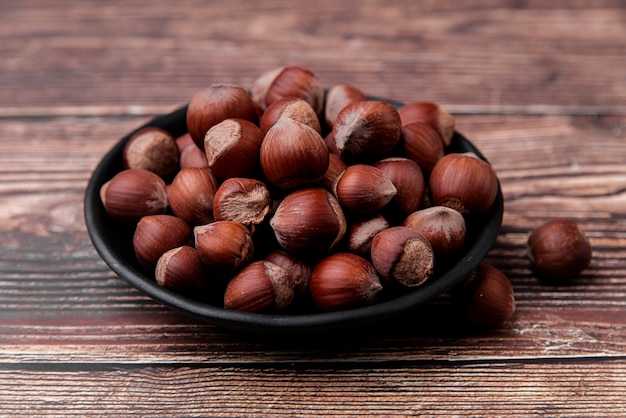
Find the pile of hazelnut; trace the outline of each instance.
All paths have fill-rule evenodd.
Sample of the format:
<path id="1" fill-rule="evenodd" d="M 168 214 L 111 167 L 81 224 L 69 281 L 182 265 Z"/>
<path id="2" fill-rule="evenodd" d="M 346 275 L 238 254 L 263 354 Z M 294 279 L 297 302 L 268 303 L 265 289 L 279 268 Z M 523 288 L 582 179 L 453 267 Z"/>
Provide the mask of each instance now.
<path id="1" fill-rule="evenodd" d="M 372 100 L 354 86 L 338 85 L 325 91 L 311 70 L 293 66 L 270 70 L 257 78 L 249 92 L 239 85 L 217 84 L 197 93 L 190 101 L 186 116 L 187 134 L 177 138 L 156 126 L 138 131 L 127 141 L 123 155 L 125 168 L 104 185 L 99 193 L 108 216 L 134 229 L 133 246 L 138 263 L 164 287 L 199 300 L 218 299 L 226 309 L 254 312 L 301 312 L 297 304 L 321 312 L 342 310 L 374 303 L 387 288 L 396 293 L 415 288 L 435 277 L 437 268 L 453 262 L 465 245 L 466 223 L 486 213 L 494 203 L 499 182 L 491 166 L 473 154 L 445 153 L 454 133 L 454 117 L 434 102 L 411 102 L 398 109 L 384 101 Z M 482 264 L 461 288 L 460 304 L 474 310 L 476 303 L 483 305 L 475 322 L 484 325 L 497 324 L 511 317 L 515 308 L 512 286 L 498 269 Z"/>

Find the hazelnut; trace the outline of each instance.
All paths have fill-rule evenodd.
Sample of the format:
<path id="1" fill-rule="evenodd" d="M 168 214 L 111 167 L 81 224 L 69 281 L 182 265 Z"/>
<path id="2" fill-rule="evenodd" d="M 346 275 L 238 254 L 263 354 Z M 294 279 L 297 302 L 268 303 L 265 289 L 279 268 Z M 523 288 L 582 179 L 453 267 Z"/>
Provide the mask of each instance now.
<path id="1" fill-rule="evenodd" d="M 320 134 L 309 126 L 302 123 L 286 117 L 281 117 L 267 132 L 261 145 L 260 154 L 260 162 L 263 173 L 270 183 L 282 189 L 292 189 L 313 184 L 323 176 L 329 166 L 329 153 Z"/>
<path id="2" fill-rule="evenodd" d="M 453 137 L 455 128 L 455 118 L 438 104 L 430 102 L 411 102 L 397 109 L 402 121 L 402 125 L 405 126 L 414 122 L 422 122 L 427 124 L 437 131 L 445 147 L 449 146 Z"/>
<path id="3" fill-rule="evenodd" d="M 332 128 L 340 111 L 348 105 L 360 101 L 367 101 L 367 96 L 360 90 L 352 85 L 342 84 L 340 85 L 336 85 L 328 89 L 325 100 L 324 115 L 324 121 L 328 128 Z"/>
<path id="4" fill-rule="evenodd" d="M 419 209 L 422 203 L 425 190 L 425 180 L 421 169 L 417 163 L 411 159 L 400 157 L 391 157 L 378 161 L 372 165 L 382 171 L 395 187 L 397 192 L 392 198 L 386 208 L 391 214 L 396 215 L 403 219 L 409 214 Z"/>
<path id="5" fill-rule="evenodd" d="M 213 211 L 213 201 L 215 193 L 218 187 L 218 183 L 215 177 L 209 169 L 190 167 L 181 169 L 176 175 L 168 189 L 168 194 L 171 208 L 175 215 L 189 223 L 197 225 L 207 223 L 214 220 Z"/>
<path id="6" fill-rule="evenodd" d="M 308 188 L 295 191 L 286 196 L 279 205 L 270 221 L 270 225 L 279 244 L 291 254 L 310 256 L 314 257 L 325 254 L 336 246 L 343 237 L 346 231 L 346 220 L 340 205 L 334 196 L 326 190 L 321 188 Z"/>
<path id="7" fill-rule="evenodd" d="M 310 283 L 313 270 L 312 266 L 301 261 L 293 256 L 282 250 L 272 250 L 264 258 L 264 260 L 271 262 L 286 270 L 290 277 L 296 296 L 300 296 L 309 293 Z"/>
<path id="8" fill-rule="evenodd" d="M 155 277 L 157 284 L 172 291 L 179 292 L 197 298 L 203 295 L 210 291 L 209 281 L 204 267 L 195 248 L 188 246 L 180 246 L 167 251 L 158 259 L 155 270 Z"/>
<path id="9" fill-rule="evenodd" d="M 251 94 L 253 99 L 261 110 L 264 110 L 275 101 L 284 97 L 297 97 L 307 101 L 318 115 L 322 113 L 324 102 L 324 90 L 315 75 L 309 70 L 296 66 L 287 66 L 270 70 L 263 73 L 254 81 L 251 90 Z"/>
<path id="10" fill-rule="evenodd" d="M 417 230 L 402 226 L 396 226 L 383 230 L 374 237 L 371 244 L 371 258 L 374 266 L 383 279 L 399 284 L 404 287 L 417 287 L 433 277 L 434 271 L 434 253 L 431 245 L 425 237 Z"/>
<path id="11" fill-rule="evenodd" d="M 466 225 L 465 218 L 457 211 L 451 208 L 440 206 L 433 206 L 413 212 L 405 218 L 403 225 L 417 230 L 425 236 L 431 244 L 435 255 L 441 257 L 447 257 L 458 253 L 464 247 L 466 232 Z"/>
<path id="12" fill-rule="evenodd" d="M 153 271 L 159 258 L 167 251 L 183 245 L 190 245 L 192 241 L 192 228 L 183 220 L 175 216 L 163 214 L 161 215 L 149 215 L 141 218 L 136 227 L 133 237 L 133 246 L 136 257 L 140 265 L 149 271 Z"/>
<path id="13" fill-rule="evenodd" d="M 205 153 L 194 143 L 184 148 L 180 153 L 179 162 L 179 169 L 191 167 L 202 168 L 208 168 L 208 164 Z"/>
<path id="14" fill-rule="evenodd" d="M 346 234 L 346 248 L 348 252 L 352 252 L 365 258 L 369 258 L 371 254 L 371 243 L 374 237 L 380 232 L 390 227 L 389 222 L 380 214 L 376 214 L 371 217 L 353 222 L 349 225 Z"/>
<path id="15" fill-rule="evenodd" d="M 379 101 L 361 101 L 347 105 L 338 115 L 332 133 L 336 148 L 344 160 L 351 160 L 363 162 L 378 160 L 390 155 L 400 140 L 401 134 L 401 121 L 397 110 L 387 102 Z"/>
<path id="16" fill-rule="evenodd" d="M 226 309 L 250 312 L 260 312 L 285 309 L 290 305 L 294 297 L 294 292 L 290 277 L 286 270 L 273 263 L 261 260 L 253 262 L 245 267 L 228 282 L 224 296 L 224 305 Z"/>
<path id="17" fill-rule="evenodd" d="M 249 262 L 253 256 L 254 248 L 251 232 L 243 225 L 237 222 L 231 221 L 216 221 L 208 224 L 196 226 L 193 231 L 194 234 L 195 246 L 203 263 L 212 271 L 224 274 L 229 274 L 238 270 Z"/>
<path id="18" fill-rule="evenodd" d="M 321 128 L 318 116 L 315 111 L 308 102 L 303 99 L 295 97 L 284 97 L 275 101 L 267 107 L 260 120 L 260 130 L 265 133 L 282 117 L 287 117 L 309 126 L 321 134 Z"/>
<path id="19" fill-rule="evenodd" d="M 257 108 L 246 90 L 241 86 L 230 84 L 214 84 L 208 88 L 197 93 L 193 96 L 188 106 L 186 117 L 186 121 L 189 134 L 199 148 L 204 149 L 204 139 L 207 132 L 211 127 L 226 119 L 233 118 L 239 118 L 248 120 L 254 123 L 258 122 L 258 113 Z"/>
<path id="20" fill-rule="evenodd" d="M 118 173 L 108 182 L 102 186 L 100 194 L 105 210 L 112 219 L 125 223 L 137 223 L 143 216 L 166 213 L 168 207 L 168 198 L 166 185 L 163 179 L 153 172 L 142 169 L 127 169 Z"/>
<path id="21" fill-rule="evenodd" d="M 356 164 L 348 166 L 338 178 L 333 186 L 333 192 L 342 207 L 348 212 L 360 215 L 370 215 L 379 211 L 388 204 L 397 193 L 397 189 L 388 177 L 379 169 L 373 166 L 364 164 Z"/>
<path id="22" fill-rule="evenodd" d="M 451 207 L 465 216 L 472 214 L 484 214 L 491 208 L 497 195 L 498 181 L 492 166 L 472 153 L 452 153 L 446 155 L 438 161 L 431 173 L 429 181 L 429 188 L 433 205 L 439 205 Z"/>
<path id="23" fill-rule="evenodd" d="M 123 160 L 125 168 L 143 169 L 151 171 L 164 178 L 174 174 L 179 169 L 179 151 L 174 137 L 168 132 L 162 129 L 155 127 L 147 127 L 137 132 L 131 136 L 125 145 L 123 151 Z"/>
<path id="24" fill-rule="evenodd" d="M 461 317 L 471 326 L 482 328 L 491 328 L 501 325 L 512 317 L 515 311 L 515 301 L 513 289 L 511 283 L 505 274 L 498 269 L 482 262 L 465 281 L 453 289 L 451 293 L 452 302 L 458 309 Z"/>
<path id="25" fill-rule="evenodd" d="M 576 222 L 565 219 L 556 219 L 545 223 L 535 229 L 531 234 L 528 240 L 528 256 L 533 267 L 541 277 L 547 280 L 560 281 L 572 278 L 576 276 L 589 266 L 592 256 L 592 247 L 586 235 Z"/>
<path id="26" fill-rule="evenodd" d="M 425 171 L 431 171 L 436 163 L 444 156 L 444 146 L 439 135 L 430 125 L 420 122 L 415 122 L 402 126 L 402 146 L 405 156 L 413 160 Z"/>
<path id="27" fill-rule="evenodd" d="M 344 171 L 347 167 L 346 163 L 336 154 L 329 154 L 329 165 L 327 170 L 318 183 L 319 186 L 331 191 L 335 182 L 338 178 Z"/>
<path id="28" fill-rule="evenodd" d="M 213 202 L 213 213 L 216 220 L 228 220 L 238 222 L 246 226 L 257 225 L 263 221 L 271 209 L 272 201 L 269 190 L 263 182 L 259 180 L 248 178 L 228 178 L 218 188 L 215 194 Z"/>
<path id="29" fill-rule="evenodd" d="M 215 125 L 208 130 L 204 139 L 204 149 L 208 165 L 216 177 L 222 180 L 233 177 L 253 177 L 258 171 L 260 150 L 263 139 L 263 134 L 259 127 L 247 120 L 235 118 L 229 118 Z"/>
<path id="30" fill-rule="evenodd" d="M 382 289 L 378 275 L 373 265 L 365 259 L 357 255 L 349 253 L 337 253 L 322 259 L 316 266 L 313 272 L 310 285 L 312 298 L 319 309 L 323 311 L 337 311 L 367 305 L 373 303 Z"/>

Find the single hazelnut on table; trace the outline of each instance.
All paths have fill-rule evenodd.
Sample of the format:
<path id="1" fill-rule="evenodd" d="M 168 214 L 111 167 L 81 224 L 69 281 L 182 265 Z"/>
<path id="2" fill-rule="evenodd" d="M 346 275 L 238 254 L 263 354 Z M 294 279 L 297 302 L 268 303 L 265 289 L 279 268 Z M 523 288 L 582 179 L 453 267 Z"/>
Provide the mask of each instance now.
<path id="1" fill-rule="evenodd" d="M 171 208 L 175 215 L 191 224 L 198 225 L 207 223 L 214 220 L 213 211 L 213 200 L 219 184 L 209 168 L 203 168 L 189 167 L 180 170 L 176 175 L 168 189 L 168 195 Z"/>
<path id="2" fill-rule="evenodd" d="M 240 223 L 232 221 L 216 221 L 208 224 L 196 226 L 193 231 L 195 246 L 204 265 L 214 272 L 225 274 L 229 274 L 238 270 L 244 266 L 252 259 L 254 252 L 254 245 L 250 230 Z"/>
<path id="3" fill-rule="evenodd" d="M 490 328 L 499 326 L 511 318 L 515 311 L 516 307 L 513 289 L 508 277 L 501 270 L 482 262 L 467 279 L 451 291 L 451 300 L 458 309 L 461 317 L 471 326 L 482 328 Z"/>
<path id="4" fill-rule="evenodd" d="M 196 249 L 190 246 L 180 246 L 167 251 L 158 259 L 155 270 L 155 274 L 156 282 L 161 286 L 170 290 L 198 298 L 202 297 L 206 293 L 210 290 L 209 279 L 202 263 Z"/>
<path id="5" fill-rule="evenodd" d="M 251 263 L 245 267 L 228 282 L 224 295 L 224 305 L 226 309 L 250 312 L 259 312 L 283 310 L 291 304 L 294 298 L 293 284 L 287 271 L 281 267 L 269 261 L 260 260 Z"/>
<path id="6" fill-rule="evenodd" d="M 390 225 L 383 215 L 377 213 L 370 217 L 352 222 L 348 227 L 346 234 L 346 249 L 347 251 L 361 256 L 369 260 L 371 253 L 371 244 L 374 237 L 380 232 L 390 227 Z"/>
<path id="7" fill-rule="evenodd" d="M 290 277 L 294 290 L 296 296 L 301 296 L 309 293 L 310 287 L 310 283 L 313 270 L 313 266 L 305 263 L 283 250 L 272 250 L 264 258 L 265 261 L 271 262 L 286 270 Z"/>
<path id="8" fill-rule="evenodd" d="M 123 159 L 125 168 L 143 169 L 151 171 L 164 178 L 174 174 L 179 169 L 179 151 L 174 137 L 168 132 L 162 129 L 155 127 L 147 127 L 137 132 L 131 136 L 125 145 L 123 151 Z"/>
<path id="9" fill-rule="evenodd" d="M 395 226 L 382 231 L 373 238 L 371 246 L 371 258 L 374 266 L 382 278 L 388 281 L 396 283 L 404 287 L 417 287 L 433 277 L 435 258 L 431 244 L 420 232 L 414 229 L 402 226 Z"/>
<path id="10" fill-rule="evenodd" d="M 412 102 L 406 104 L 398 109 L 402 121 L 402 125 L 405 126 L 414 122 L 422 122 L 427 124 L 437 131 L 445 148 L 449 146 L 453 137 L 455 128 L 455 118 L 449 113 L 439 104 L 430 102 Z"/>
<path id="11" fill-rule="evenodd" d="M 403 226 L 409 227 L 417 230 L 425 236 L 431 244 L 436 256 L 441 257 L 447 257 L 459 253 L 464 246 L 466 234 L 466 224 L 465 219 L 457 210 L 443 206 L 432 206 L 414 212 L 408 215 L 403 222 Z"/>
<path id="12" fill-rule="evenodd" d="M 365 164 L 355 164 L 347 166 L 343 173 L 339 175 L 332 188 L 334 194 L 342 207 L 348 212 L 364 216 L 373 214 L 379 211 L 389 203 L 397 193 L 397 189 L 392 182 L 381 169 Z"/>
<path id="13" fill-rule="evenodd" d="M 237 118 L 229 118 L 215 125 L 208 130 L 204 138 L 204 151 L 208 166 L 216 177 L 222 180 L 233 177 L 252 177 L 257 174 L 259 167 L 259 159 L 261 144 L 263 140 L 263 133 L 258 126 L 248 120 Z"/>
<path id="14" fill-rule="evenodd" d="M 428 124 L 421 122 L 413 122 L 402 127 L 402 137 L 401 142 L 404 155 L 414 161 L 425 171 L 431 171 L 435 165 L 444 155 L 444 146 L 438 133 Z"/>
<path id="15" fill-rule="evenodd" d="M 100 196 L 106 212 L 113 219 L 125 223 L 133 224 L 139 221 L 143 216 L 159 214 L 163 214 L 167 211 L 169 203 L 166 184 L 162 178 L 153 172 L 142 169 L 127 169 L 118 173 L 110 180 L 101 187 Z"/>
<path id="16" fill-rule="evenodd" d="M 292 254 L 313 257 L 323 255 L 334 248 L 341 240 L 345 234 L 347 226 L 345 216 L 339 203 L 330 192 L 322 188 L 307 188 L 294 191 L 286 196 L 280 203 L 270 221 L 270 225 L 280 246 Z"/>
<path id="17" fill-rule="evenodd" d="M 303 99 L 296 97 L 284 97 L 275 101 L 267 107 L 260 120 L 260 130 L 265 133 L 282 117 L 287 117 L 309 126 L 321 134 L 321 128 L 319 118 L 315 111 L 308 102 Z"/>
<path id="18" fill-rule="evenodd" d="M 324 90 L 315 75 L 310 70 L 295 66 L 284 66 L 263 72 L 253 83 L 251 90 L 252 99 L 256 102 L 259 108 L 263 111 L 270 105 L 277 100 L 284 97 L 295 97 L 303 99 L 308 102 L 317 114 L 321 115 L 324 104 Z"/>
<path id="19" fill-rule="evenodd" d="M 272 199 L 266 184 L 259 180 L 250 178 L 235 178 L 227 179 L 219 186 L 214 196 L 213 205 L 213 213 L 216 220 L 225 220 L 236 221 L 246 226 L 257 225 L 261 223 L 266 217 L 270 211 L 272 203 Z"/>
<path id="20" fill-rule="evenodd" d="M 345 84 L 338 84 L 328 89 L 325 100 L 324 115 L 324 122 L 328 128 L 332 128 L 340 111 L 348 105 L 360 101 L 366 101 L 367 97 L 361 90 L 351 85 Z"/>
<path id="21" fill-rule="evenodd" d="M 332 130 L 332 138 L 339 153 L 345 161 L 368 162 L 378 160 L 390 155 L 400 140 L 402 127 L 400 117 L 397 110 L 389 103 L 382 101 L 360 101 L 348 105 L 339 113 Z"/>
<path id="22" fill-rule="evenodd" d="M 576 222 L 566 219 L 555 219 L 539 226 L 530 235 L 528 241 L 528 256 L 532 266 L 543 279 L 554 281 L 566 280 L 576 276 L 589 266 L 592 258 L 592 247 L 586 235 Z"/>
<path id="23" fill-rule="evenodd" d="M 370 262 L 360 256 L 349 253 L 336 253 L 321 260 L 314 269 L 310 285 L 312 298 L 319 309 L 326 312 L 342 310 L 367 305 L 373 303 L 383 288 L 376 270 Z"/>
<path id="24" fill-rule="evenodd" d="M 422 203 L 425 190 L 425 182 L 422 170 L 416 162 L 410 159 L 402 157 L 389 157 L 374 163 L 373 167 L 377 168 L 382 171 L 395 187 L 397 192 L 390 201 L 385 210 L 392 214 L 402 218 L 419 209 Z"/>
<path id="25" fill-rule="evenodd" d="M 158 259 L 167 251 L 183 245 L 190 245 L 192 242 L 192 230 L 191 226 L 181 219 L 175 216 L 164 214 L 159 215 L 150 215 L 142 217 L 139 221 L 134 232 L 133 239 L 133 248 L 138 261 L 141 266 L 152 272 L 156 266 Z"/>
<path id="26" fill-rule="evenodd" d="M 433 205 L 438 205 L 450 207 L 458 211 L 465 216 L 472 214 L 484 214 L 493 206 L 498 190 L 498 179 L 492 166 L 472 153 L 452 153 L 446 155 L 439 160 L 434 167 L 429 177 L 429 188 Z"/>
<path id="27" fill-rule="evenodd" d="M 261 167 L 264 175 L 270 183 L 281 189 L 287 190 L 314 184 L 325 174 L 329 165 L 329 152 L 320 134 L 309 126 L 295 120 L 282 116 L 267 132 L 261 145 L 260 154 Z"/>
<path id="28" fill-rule="evenodd" d="M 204 139 L 207 132 L 211 127 L 226 119 L 233 118 L 238 118 L 248 120 L 254 123 L 258 123 L 258 113 L 257 108 L 247 91 L 243 87 L 232 84 L 214 84 L 209 87 L 195 94 L 190 101 L 187 111 L 186 118 L 186 122 L 189 134 L 199 148 L 204 149 Z"/>

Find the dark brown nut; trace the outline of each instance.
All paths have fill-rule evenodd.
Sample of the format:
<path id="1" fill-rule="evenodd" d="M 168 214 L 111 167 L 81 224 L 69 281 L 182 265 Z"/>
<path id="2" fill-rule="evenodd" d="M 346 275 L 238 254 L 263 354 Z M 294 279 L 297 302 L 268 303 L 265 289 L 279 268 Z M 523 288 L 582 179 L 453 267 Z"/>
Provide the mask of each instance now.
<path id="1" fill-rule="evenodd" d="M 435 257 L 432 247 L 426 238 L 418 230 L 402 226 L 396 226 L 383 230 L 372 239 L 371 256 L 372 262 L 378 272 L 383 279 L 399 284 L 404 287 L 416 287 L 424 283 L 433 277 Z"/>
<path id="2" fill-rule="evenodd" d="M 473 273 L 461 284 L 454 288 L 451 294 L 452 301 L 459 311 L 459 315 L 471 326 L 482 328 L 491 328 L 499 326 L 511 319 L 515 312 L 516 304 L 513 289 L 511 283 L 506 275 L 498 269 L 482 262 Z"/>
<path id="3" fill-rule="evenodd" d="M 166 178 L 174 174 L 179 169 L 179 151 L 174 137 L 168 132 L 162 129 L 155 127 L 149 127 L 140 130 L 130 137 L 123 149 L 123 159 L 125 168 L 144 169 L 153 172 L 163 178 Z"/>
<path id="4" fill-rule="evenodd" d="M 103 185 L 100 191 L 100 196 L 106 212 L 113 219 L 125 223 L 133 224 L 139 221 L 143 216 L 159 214 L 164 214 L 168 208 L 167 186 L 162 178 L 151 171 L 140 169 L 127 169 L 118 173 L 108 182 Z"/>
<path id="5" fill-rule="evenodd" d="M 136 227 L 133 237 L 133 248 L 137 259 L 140 265 L 150 272 L 154 271 L 158 259 L 167 251 L 183 245 L 191 245 L 192 241 L 192 230 L 191 226 L 181 219 L 175 216 L 163 214 L 161 215 L 150 215 L 142 217 Z"/>
<path id="6" fill-rule="evenodd" d="M 401 121 L 397 110 L 387 102 L 379 101 L 363 101 L 353 103 L 345 107 L 338 115 L 332 131 L 332 139 L 334 139 L 335 147 L 344 160 L 348 161 L 365 162 L 375 161 L 389 156 L 399 142 L 401 135 Z"/>
<path id="7" fill-rule="evenodd" d="M 395 187 L 397 191 L 390 201 L 385 209 L 392 215 L 400 217 L 402 219 L 411 213 L 419 209 L 422 203 L 425 190 L 425 180 L 421 169 L 417 163 L 411 159 L 400 157 L 390 157 L 374 163 L 372 167 L 379 168 Z"/>
<path id="8" fill-rule="evenodd" d="M 314 184 L 324 175 L 329 165 L 329 153 L 320 134 L 309 126 L 302 123 L 286 117 L 281 117 L 267 132 L 261 145 L 260 156 L 261 167 L 264 175 L 270 183 L 279 188 L 287 190 Z"/>
<path id="9" fill-rule="evenodd" d="M 334 184 L 347 167 L 346 163 L 336 154 L 329 154 L 329 164 L 328 168 L 323 176 L 319 181 L 319 186 L 331 191 L 332 191 Z"/>
<path id="10" fill-rule="evenodd" d="M 202 168 L 208 168 L 208 164 L 205 153 L 194 143 L 186 147 L 180 152 L 179 165 L 179 169 L 191 167 Z"/>
<path id="11" fill-rule="evenodd" d="M 217 221 L 207 224 L 194 227 L 194 235 L 195 245 L 202 261 L 211 271 L 223 274 L 230 274 L 238 270 L 244 266 L 252 259 L 254 252 L 254 246 L 251 233 L 248 228 L 237 222 L 231 221 Z"/>
<path id="12" fill-rule="evenodd" d="M 188 246 L 181 246 L 167 251 L 158 259 L 155 271 L 155 276 L 157 284 L 167 289 L 200 299 L 210 291 L 211 287 L 204 267 L 195 248 Z"/>
<path id="13" fill-rule="evenodd" d="M 261 312 L 281 310 L 287 308 L 293 300 L 294 296 L 293 286 L 288 272 L 284 269 L 273 263 L 266 261 L 255 261 L 245 267 L 230 280 L 226 288 L 224 296 L 224 305 L 226 309 L 250 312 Z"/>
<path id="14" fill-rule="evenodd" d="M 204 139 L 204 149 L 208 165 L 216 177 L 222 180 L 233 177 L 254 177 L 259 171 L 259 159 L 261 144 L 263 140 L 263 134 L 259 127 L 247 120 L 235 118 L 230 118 L 215 125 L 208 130 Z"/>
<path id="15" fill-rule="evenodd" d="M 431 244 L 436 256 L 441 257 L 446 257 L 458 254 L 463 247 L 465 242 L 466 232 L 466 225 L 465 218 L 457 211 L 451 208 L 440 206 L 434 206 L 416 211 L 405 218 L 403 225 L 417 230 L 423 234 Z"/>
<path id="16" fill-rule="evenodd" d="M 265 133 L 282 117 L 287 117 L 309 126 L 321 134 L 321 128 L 319 118 L 315 111 L 308 102 L 303 99 L 295 97 L 284 97 L 275 101 L 267 107 L 260 120 L 260 127 L 262 132 Z"/>
<path id="17" fill-rule="evenodd" d="M 425 171 L 431 171 L 436 163 L 444 156 L 444 146 L 440 136 L 430 125 L 420 122 L 415 122 L 402 126 L 402 146 L 405 156 L 413 160 Z"/>
<path id="18" fill-rule="evenodd" d="M 215 194 L 213 202 L 213 212 L 216 220 L 226 220 L 235 221 L 249 227 L 260 224 L 266 217 L 269 213 L 272 205 L 272 199 L 269 191 L 265 184 L 260 180 L 249 178 L 228 178 L 218 188 Z"/>
<path id="19" fill-rule="evenodd" d="M 310 293 L 310 284 L 313 268 L 310 264 L 307 264 L 282 250 L 273 250 L 264 257 L 264 260 L 271 262 L 286 270 L 290 277 L 294 290 L 296 296 L 302 296 Z"/>
<path id="20" fill-rule="evenodd" d="M 325 100 L 324 116 L 324 120 L 328 128 L 332 128 L 340 111 L 350 104 L 360 101 L 367 101 L 367 96 L 362 91 L 353 86 L 345 84 L 337 85 L 330 88 L 327 92 Z"/>
<path id="21" fill-rule="evenodd" d="M 402 120 L 402 125 L 405 126 L 414 122 L 422 122 L 428 124 L 438 132 L 445 147 L 449 146 L 452 140 L 455 128 L 455 118 L 440 105 L 432 102 L 414 102 L 403 105 L 398 111 Z"/>
<path id="22" fill-rule="evenodd" d="M 260 75 L 254 82 L 251 89 L 251 94 L 253 99 L 261 110 L 264 110 L 275 101 L 284 97 L 297 97 L 303 99 L 308 102 L 318 115 L 322 114 L 324 103 L 324 90 L 315 75 L 309 70 L 296 66 L 286 66 L 267 71 Z"/>
<path id="23" fill-rule="evenodd" d="M 318 308 L 323 311 L 338 311 L 363 306 L 373 303 L 383 288 L 374 266 L 367 260 L 357 255 L 349 253 L 338 253 L 326 257 L 318 263 L 313 272 L 310 286 L 313 299 Z"/>
<path id="24" fill-rule="evenodd" d="M 379 169 L 370 165 L 362 164 L 356 164 L 348 166 L 338 178 L 333 186 L 333 192 L 342 207 L 347 212 L 364 216 L 370 215 L 379 211 L 388 204 L 397 193 L 397 189 L 388 177 Z"/>
<path id="25" fill-rule="evenodd" d="M 339 203 L 331 193 L 321 188 L 308 188 L 298 190 L 291 193 L 282 200 L 270 222 L 278 243 L 291 254 L 313 257 L 323 255 L 335 247 L 345 234 L 346 230 L 346 219 Z"/>
<path id="26" fill-rule="evenodd" d="M 371 255 L 371 243 L 374 237 L 380 232 L 390 227 L 389 222 L 380 214 L 376 214 L 371 217 L 351 223 L 348 228 L 346 235 L 346 247 L 348 252 L 352 252 L 365 258 L 369 259 Z"/>
<path id="27" fill-rule="evenodd" d="M 543 279 L 550 281 L 562 281 L 576 277 L 589 266 L 592 258 L 592 247 L 584 232 L 576 222 L 566 219 L 555 219 L 539 226 L 530 235 L 528 241 L 528 256 L 532 266 Z"/>
<path id="28" fill-rule="evenodd" d="M 211 127 L 226 119 L 233 118 L 238 118 L 248 120 L 254 123 L 258 123 L 258 110 L 247 91 L 241 86 L 230 84 L 214 84 L 208 88 L 199 92 L 193 96 L 189 104 L 186 116 L 187 127 L 190 135 L 198 147 L 204 150 L 204 139 L 207 132 Z"/>
<path id="29" fill-rule="evenodd" d="M 429 181 L 429 188 L 433 205 L 439 205 L 451 207 L 465 216 L 472 214 L 484 214 L 491 208 L 497 195 L 498 183 L 497 177 L 491 165 L 471 153 L 451 153 L 440 159 L 432 170 Z"/>
<path id="30" fill-rule="evenodd" d="M 175 215 L 189 223 L 194 225 L 198 225 L 208 223 L 214 220 L 213 211 L 213 199 L 218 186 L 218 183 L 215 177 L 209 169 L 201 168 L 193 168 L 191 167 L 182 169 L 178 172 L 168 190 L 168 194 L 171 208 Z"/>

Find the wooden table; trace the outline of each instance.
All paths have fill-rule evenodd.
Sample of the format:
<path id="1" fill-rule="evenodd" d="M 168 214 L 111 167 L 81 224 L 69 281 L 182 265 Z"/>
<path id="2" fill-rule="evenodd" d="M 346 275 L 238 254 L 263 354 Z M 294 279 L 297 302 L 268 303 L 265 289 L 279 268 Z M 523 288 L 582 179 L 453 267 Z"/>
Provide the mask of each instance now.
<path id="1" fill-rule="evenodd" d="M 269 416 L 545 415 L 556 416 L 622 415 L 626 409 L 626 3 L 618 1 L 383 1 L 148 1 L 2 0 L 0 10 L 0 415 Z M 487 156 L 499 174 L 505 199 L 505 214 L 501 233 L 486 261 L 503 270 L 513 282 L 518 308 L 514 320 L 495 330 L 478 332 L 459 327 L 441 299 L 419 308 L 413 318 L 400 318 L 387 327 L 302 342 L 242 335 L 192 320 L 147 298 L 114 274 L 97 255 L 87 234 L 82 212 L 84 187 L 100 158 L 125 134 L 155 116 L 184 105 L 195 92 L 219 81 L 249 86 L 262 70 L 293 63 L 313 70 L 325 86 L 349 82 L 371 95 L 403 101 L 436 100 L 456 116 L 457 128 Z M 526 241 L 531 229 L 556 216 L 577 220 L 591 239 L 595 254 L 591 266 L 569 285 L 551 286 L 539 281 L 527 263 Z"/>

